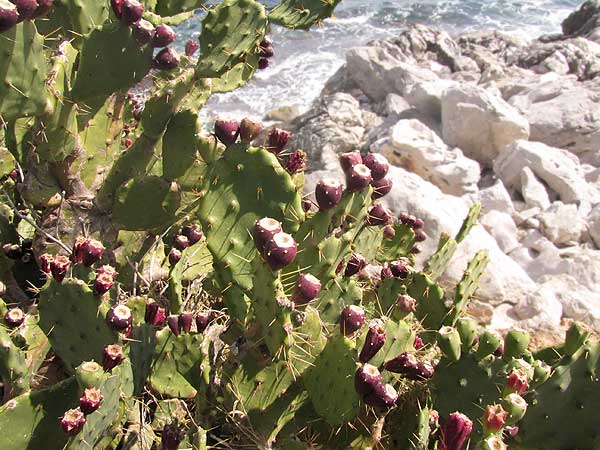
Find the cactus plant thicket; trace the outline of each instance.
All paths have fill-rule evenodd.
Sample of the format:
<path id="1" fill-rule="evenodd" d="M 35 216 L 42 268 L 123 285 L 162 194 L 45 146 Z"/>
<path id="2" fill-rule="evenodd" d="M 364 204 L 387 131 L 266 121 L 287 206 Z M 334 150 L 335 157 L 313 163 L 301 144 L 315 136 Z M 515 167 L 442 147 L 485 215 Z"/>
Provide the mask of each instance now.
<path id="1" fill-rule="evenodd" d="M 175 449 L 180 448 L 381 449 L 600 449 L 600 432 L 593 415 L 600 402 L 600 345 L 576 324 L 569 331 L 564 345 L 531 354 L 528 334 L 514 330 L 503 339 L 479 328 L 464 312 L 488 263 L 485 251 L 474 256 L 453 294 L 445 291 L 437 281 L 480 213 L 475 204 L 456 238 L 445 235 L 421 272 L 415 268 L 416 243 L 424 239 L 423 221 L 405 212 L 397 218 L 377 201 L 391 190 L 386 158 L 354 152 L 340 156 L 346 184 L 324 179 L 316 185 L 315 203 L 302 195 L 306 153 L 288 148 L 289 133 L 250 121 L 217 120 L 213 134 L 203 133 L 197 114 L 212 93 L 235 90 L 268 64 L 274 48 L 267 35 L 271 24 L 306 30 L 332 14 L 336 0 L 285 0 L 269 11 L 256 0 L 226 0 L 208 9 L 202 0 L 14 0 L 0 0 L 0 244 L 0 371 L 3 400 L 0 409 L 0 449 Z M 182 56 L 170 46 L 177 36 L 171 26 L 193 17 L 195 8 L 205 8 L 199 41 L 189 41 Z"/>

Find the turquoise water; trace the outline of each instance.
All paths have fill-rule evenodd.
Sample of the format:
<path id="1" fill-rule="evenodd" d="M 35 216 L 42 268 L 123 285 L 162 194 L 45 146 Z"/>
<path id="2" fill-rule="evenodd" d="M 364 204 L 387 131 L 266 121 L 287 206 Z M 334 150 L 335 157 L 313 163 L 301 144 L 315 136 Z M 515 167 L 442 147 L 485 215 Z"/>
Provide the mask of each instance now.
<path id="1" fill-rule="evenodd" d="M 318 95 L 325 82 L 343 63 L 345 50 L 353 46 L 362 45 L 373 39 L 395 36 L 411 23 L 423 23 L 439 27 L 453 34 L 468 31 L 495 29 L 530 37 L 546 33 L 560 31 L 560 24 L 568 14 L 578 7 L 580 0 L 538 0 L 526 1 L 504 0 L 449 0 L 445 1 L 425 0 L 418 1 L 394 0 L 375 1 L 359 0 L 343 0 L 337 10 L 335 17 L 326 21 L 323 26 L 310 32 L 292 31 L 274 27 L 272 35 L 276 54 L 271 66 L 266 70 L 258 72 L 254 80 L 244 88 L 233 93 L 215 96 L 206 107 L 204 115 L 208 120 L 216 115 L 235 117 L 249 116 L 260 119 L 265 112 L 283 105 L 297 105 L 304 111 Z M 199 35 L 199 22 L 195 20 L 181 27 L 182 38 Z M 272 5 L 277 2 L 265 2 Z"/>

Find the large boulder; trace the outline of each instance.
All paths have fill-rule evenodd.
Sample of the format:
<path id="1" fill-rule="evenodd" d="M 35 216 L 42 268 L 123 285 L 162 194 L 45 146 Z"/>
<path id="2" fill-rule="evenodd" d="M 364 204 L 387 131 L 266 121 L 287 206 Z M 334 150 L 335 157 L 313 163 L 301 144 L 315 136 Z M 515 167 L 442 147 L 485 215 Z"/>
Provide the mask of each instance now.
<path id="1" fill-rule="evenodd" d="M 392 164 L 405 168 L 431 182 L 447 194 L 460 195 L 477 191 L 477 186 L 480 176 L 480 169 L 478 163 L 465 157 L 459 148 L 451 149 L 439 138 L 437 134 L 421 122 L 415 119 L 410 120 L 400 120 L 394 125 L 389 136 L 376 141 L 371 147 L 371 151 L 383 153 Z"/>
<path id="2" fill-rule="evenodd" d="M 444 141 L 449 145 L 461 148 L 467 157 L 477 160 L 486 167 L 491 167 L 495 158 L 504 147 L 520 139 L 529 139 L 529 125 L 526 119 L 513 107 L 498 96 L 482 88 L 472 85 L 462 85 L 447 89 L 442 98 L 442 125 Z"/>

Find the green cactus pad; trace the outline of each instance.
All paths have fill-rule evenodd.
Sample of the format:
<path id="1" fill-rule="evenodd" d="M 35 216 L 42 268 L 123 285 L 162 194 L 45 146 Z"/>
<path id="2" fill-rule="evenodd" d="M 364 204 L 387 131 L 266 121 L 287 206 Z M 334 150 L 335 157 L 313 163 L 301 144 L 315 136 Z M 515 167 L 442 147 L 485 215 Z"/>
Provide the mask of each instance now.
<path id="1" fill-rule="evenodd" d="M 72 279 L 65 279 L 61 284 L 52 280 L 41 290 L 39 300 L 40 326 L 47 336 L 52 346 L 53 351 L 59 356 L 68 368 L 73 369 L 78 366 L 81 362 L 93 360 L 97 362 L 102 361 L 103 350 L 106 345 L 116 343 L 117 335 L 109 328 L 99 310 L 101 300 L 82 280 Z"/>
<path id="2" fill-rule="evenodd" d="M 271 11 L 269 15 L 269 21 L 273 23 L 294 29 L 308 29 L 312 26 L 319 23 L 324 19 L 332 16 L 335 8 L 341 0 L 283 0 L 280 4 Z"/>
<path id="3" fill-rule="evenodd" d="M 129 357 L 131 364 L 134 380 L 134 391 L 137 395 L 143 390 L 146 380 L 152 369 L 152 360 L 156 346 L 156 331 L 151 325 L 145 324 L 133 328 L 130 342 L 128 346 L 129 352 Z"/>
<path id="4" fill-rule="evenodd" d="M 480 203 L 476 203 L 472 205 L 467 216 L 464 221 L 459 231 L 455 237 L 455 242 L 460 243 L 466 238 L 468 234 L 475 225 L 476 224 L 481 212 L 482 206 Z"/>
<path id="5" fill-rule="evenodd" d="M 198 381 L 200 376 L 199 368 L 202 358 L 201 343 L 204 337 L 200 334 L 184 334 L 176 336 L 166 327 L 156 333 L 156 343 L 150 376 L 148 380 L 151 388 L 163 396 L 174 398 L 193 398 L 197 392 L 194 386 Z"/>
<path id="6" fill-rule="evenodd" d="M 32 374 L 28 369 L 26 362 L 26 353 L 17 347 L 12 341 L 8 331 L 4 326 L 0 325 L 0 376 L 4 384 L 5 395 L 11 397 L 21 394 L 29 389 Z"/>
<path id="7" fill-rule="evenodd" d="M 427 275 L 420 273 L 414 273 L 411 278 L 408 288 L 408 294 L 417 300 L 417 308 L 414 314 L 426 330 L 433 331 L 437 331 L 447 318 L 449 311 L 444 302 L 444 290 Z"/>
<path id="8" fill-rule="evenodd" d="M 587 341 L 590 336 L 590 332 L 586 331 L 579 323 L 574 322 L 567 331 L 565 341 L 565 355 L 570 356 L 574 355 L 577 351 L 585 345 Z"/>
<path id="9" fill-rule="evenodd" d="M 414 230 L 407 226 L 400 224 L 396 224 L 392 226 L 396 234 L 391 238 L 383 238 L 377 257 L 378 262 L 390 262 L 398 259 L 401 257 L 406 257 L 410 256 L 410 251 L 416 242 Z"/>
<path id="10" fill-rule="evenodd" d="M 247 56 L 245 61 L 237 64 L 225 73 L 219 78 L 212 78 L 212 93 L 223 93 L 230 92 L 245 85 L 252 77 L 257 70 L 259 58 L 257 54 L 251 54 Z"/>
<path id="11" fill-rule="evenodd" d="M 430 256 L 425 265 L 425 271 L 430 278 L 435 281 L 445 272 L 449 264 L 457 249 L 457 242 L 449 237 L 449 235 L 442 233 L 439 240 L 438 248 L 434 254 Z"/>
<path id="12" fill-rule="evenodd" d="M 33 21 L 24 21 L 7 31 L 0 34 L 0 66 L 2 93 L 0 97 L 0 115 L 6 123 L 21 117 L 35 116 L 41 114 L 46 106 L 46 77 L 47 65 L 44 53 L 44 38 L 37 31 Z"/>
<path id="13" fill-rule="evenodd" d="M 321 320 L 328 324 L 334 324 L 338 322 L 340 314 L 343 308 L 347 306 L 360 304 L 363 297 L 363 292 L 358 283 L 355 279 L 343 277 L 336 277 L 325 286 L 320 296 L 315 301 L 313 305 L 320 313 Z"/>
<path id="14" fill-rule="evenodd" d="M 453 311 L 452 311 L 447 323 L 454 325 L 458 319 L 465 310 L 470 299 L 477 289 L 479 281 L 485 272 L 486 269 L 489 262 L 489 259 L 487 251 L 479 251 L 469 263 L 463 276 L 456 288 Z"/>
<path id="15" fill-rule="evenodd" d="M 412 350 L 415 337 L 414 331 L 412 332 L 408 323 L 402 320 L 398 321 L 384 318 L 385 322 L 386 340 L 383 346 L 368 363 L 377 367 L 387 361 L 407 351 Z M 365 327 L 361 335 L 357 340 L 357 348 L 362 348 L 369 327 Z"/>
<path id="16" fill-rule="evenodd" d="M 524 354 L 528 346 L 530 341 L 530 337 L 528 333 L 524 331 L 515 330 L 511 330 L 506 334 L 504 342 L 504 357 L 507 361 L 513 358 L 518 358 Z"/>
<path id="17" fill-rule="evenodd" d="M 201 55 L 196 70 L 199 77 L 210 78 L 220 77 L 227 71 L 244 60 L 247 55 L 254 53 L 265 35 L 267 26 L 267 17 L 263 5 L 253 0 L 225 0 L 218 6 L 208 12 L 202 23 L 202 29 L 200 37 L 200 45 Z"/>
<path id="18" fill-rule="evenodd" d="M 155 9 L 156 13 L 162 16 L 172 16 L 181 13 L 194 10 L 203 6 L 206 2 L 206 0 L 157 0 Z"/>
<path id="19" fill-rule="evenodd" d="M 452 361 L 456 362 L 460 359 L 461 353 L 461 340 L 460 335 L 457 329 L 448 326 L 444 326 L 438 331 L 437 342 L 445 357 Z"/>
<path id="20" fill-rule="evenodd" d="M 16 161 L 13 155 L 9 152 L 7 148 L 0 146 L 0 178 L 2 178 L 9 174 L 16 166 Z"/>
<path id="21" fill-rule="evenodd" d="M 83 0 L 61 0 L 60 5 L 67 8 L 69 17 L 71 22 L 67 31 L 72 35 L 82 37 L 91 32 L 96 27 L 104 23 L 108 18 L 108 2 Z"/>
<path id="22" fill-rule="evenodd" d="M 327 344 L 304 379 L 304 383 L 316 412 L 331 425 L 338 425 L 353 419 L 357 415 L 359 399 L 354 387 L 354 374 L 356 369 L 355 358 L 355 346 L 353 341 L 341 335 L 337 335 L 329 339 Z"/>

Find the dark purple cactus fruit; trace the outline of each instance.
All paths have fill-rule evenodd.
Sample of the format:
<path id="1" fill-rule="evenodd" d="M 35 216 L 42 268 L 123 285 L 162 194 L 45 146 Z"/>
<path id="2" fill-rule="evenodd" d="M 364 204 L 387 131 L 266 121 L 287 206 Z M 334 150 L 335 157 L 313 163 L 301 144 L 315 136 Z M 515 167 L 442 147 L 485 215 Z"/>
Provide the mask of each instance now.
<path id="1" fill-rule="evenodd" d="M 203 235 L 199 225 L 195 224 L 191 224 L 182 228 L 182 234 L 187 237 L 190 245 L 194 245 L 202 239 Z"/>
<path id="2" fill-rule="evenodd" d="M 115 268 L 109 265 L 103 265 L 95 269 L 96 275 L 105 274 L 110 276 L 114 279 L 118 276 L 118 272 L 115 269 Z"/>
<path id="3" fill-rule="evenodd" d="M 86 422 L 85 416 L 79 407 L 78 408 L 69 410 L 65 412 L 61 420 L 60 424 L 63 431 L 67 436 L 74 436 L 78 434 L 82 429 Z"/>
<path id="4" fill-rule="evenodd" d="M 158 303 L 153 300 L 150 300 L 147 304 L 146 302 L 145 310 L 145 314 L 144 319 L 146 323 L 148 323 L 152 324 L 160 307 Z"/>
<path id="5" fill-rule="evenodd" d="M 410 260 L 407 258 L 401 258 L 400 260 L 394 261 L 390 263 L 390 268 L 394 276 L 401 279 L 405 279 L 409 275 L 411 274 L 413 270 L 411 264 Z"/>
<path id="6" fill-rule="evenodd" d="M 188 312 L 184 312 L 179 315 L 179 323 L 181 332 L 186 333 L 190 333 L 191 331 L 192 325 L 194 321 L 194 316 L 193 314 Z"/>
<path id="7" fill-rule="evenodd" d="M 356 392 L 360 395 L 363 396 L 370 394 L 374 390 L 377 385 L 381 383 L 382 376 L 378 368 L 369 364 L 365 364 L 358 368 L 355 374 L 354 383 Z"/>
<path id="8" fill-rule="evenodd" d="M 166 47 L 175 41 L 176 37 L 176 33 L 170 26 L 165 24 L 162 24 L 156 27 L 154 35 L 152 39 L 152 46 L 155 48 L 159 48 Z"/>
<path id="9" fill-rule="evenodd" d="M 377 204 L 370 209 L 368 214 L 367 223 L 370 226 L 383 226 L 392 224 L 394 219 L 392 214 L 390 210 L 382 205 L 381 204 Z"/>
<path id="10" fill-rule="evenodd" d="M 378 181 L 383 179 L 387 175 L 390 166 L 388 160 L 382 155 L 378 153 L 369 153 L 363 157 L 363 164 L 367 166 L 371 170 L 371 174 L 374 181 Z"/>
<path id="11" fill-rule="evenodd" d="M 501 430 L 504 426 L 509 415 L 499 403 L 494 405 L 488 405 L 485 410 L 483 417 L 483 427 L 487 434 L 491 434 L 496 433 Z"/>
<path id="12" fill-rule="evenodd" d="M 505 343 L 501 342 L 498 347 L 494 352 L 494 354 L 495 356 L 500 358 L 504 356 L 504 344 Z"/>
<path id="13" fill-rule="evenodd" d="M 310 274 L 302 274 L 300 276 L 294 292 L 290 300 L 297 306 L 303 306 L 314 300 L 321 291 L 321 282 L 317 278 Z"/>
<path id="14" fill-rule="evenodd" d="M 413 346 L 416 351 L 417 351 L 423 348 L 425 344 L 421 337 L 417 336 L 415 336 L 415 338 L 413 342 Z"/>
<path id="15" fill-rule="evenodd" d="M 171 265 L 175 265 L 176 264 L 181 260 L 182 256 L 182 252 L 176 248 L 172 248 L 174 249 L 171 249 L 168 255 L 168 258 Z"/>
<path id="16" fill-rule="evenodd" d="M 186 42 L 185 47 L 185 54 L 187 57 L 191 57 L 198 51 L 200 47 L 200 42 L 199 44 L 198 40 L 191 39 Z"/>
<path id="17" fill-rule="evenodd" d="M 379 199 L 390 193 L 393 187 L 393 181 L 388 178 L 382 178 L 382 179 L 370 182 L 373 189 L 372 197 L 375 201 Z"/>
<path id="18" fill-rule="evenodd" d="M 190 243 L 188 238 L 184 235 L 177 235 L 174 241 L 174 247 L 179 250 L 182 251 L 189 247 Z"/>
<path id="19" fill-rule="evenodd" d="M 85 389 L 81 398 L 80 399 L 80 409 L 85 415 L 89 415 L 98 409 L 102 403 L 104 398 L 100 390 L 95 387 Z"/>
<path id="20" fill-rule="evenodd" d="M 412 215 L 407 212 L 404 212 L 400 214 L 399 218 L 402 224 L 411 228 L 415 230 L 424 228 L 424 222 L 423 220 Z"/>
<path id="21" fill-rule="evenodd" d="M 209 312 L 205 312 L 201 313 L 198 313 L 195 317 L 196 326 L 198 334 L 199 333 L 203 333 L 207 327 L 210 322 L 211 318 L 211 316 Z"/>
<path id="22" fill-rule="evenodd" d="M 168 326 L 172 332 L 175 336 L 179 336 L 180 332 L 179 316 L 177 315 L 169 315 L 166 320 Z"/>
<path id="23" fill-rule="evenodd" d="M 461 450 L 465 442 L 472 431 L 473 425 L 472 421 L 465 415 L 459 412 L 453 412 L 449 417 L 445 424 L 442 426 L 440 434 L 439 450 Z"/>
<path id="24" fill-rule="evenodd" d="M 93 288 L 95 293 L 100 296 L 103 295 L 110 290 L 114 283 L 114 277 L 106 273 L 99 273 L 96 277 Z"/>
<path id="25" fill-rule="evenodd" d="M 435 367 L 431 361 L 419 361 L 416 368 L 416 379 L 428 379 L 432 378 L 435 372 Z"/>
<path id="26" fill-rule="evenodd" d="M 514 425 L 516 426 L 508 426 L 504 428 L 503 433 L 505 435 L 511 438 L 515 438 L 518 434 L 520 429 L 518 425 Z"/>
<path id="27" fill-rule="evenodd" d="M 139 1 L 135 0 L 123 0 L 121 7 L 121 16 L 120 18 L 123 24 L 127 26 L 133 25 L 133 24 L 141 19 L 144 11 L 144 7 Z"/>
<path id="28" fill-rule="evenodd" d="M 122 12 L 123 0 L 111 0 L 111 7 L 115 15 L 119 20 L 122 16 Z"/>
<path id="29" fill-rule="evenodd" d="M 343 184 L 333 179 L 325 179 L 318 182 L 315 188 L 315 197 L 320 210 L 325 211 L 333 208 L 338 205 L 341 200 L 343 193 Z"/>
<path id="30" fill-rule="evenodd" d="M 248 118 L 244 118 L 240 123 L 240 137 L 242 142 L 249 144 L 257 138 L 261 134 L 263 130 L 263 126 L 260 122 L 252 120 Z"/>
<path id="31" fill-rule="evenodd" d="M 364 164 L 358 164 L 351 167 L 346 173 L 346 187 L 349 192 L 356 192 L 361 191 L 369 186 L 372 180 L 370 171 Z"/>
<path id="32" fill-rule="evenodd" d="M 391 239 L 395 237 L 396 233 L 394 228 L 392 225 L 388 225 L 386 226 L 385 226 L 383 231 L 385 239 Z"/>
<path id="33" fill-rule="evenodd" d="M 274 235 L 265 248 L 264 258 L 272 270 L 279 270 L 291 264 L 295 258 L 297 253 L 297 244 L 291 235 L 281 232 Z"/>
<path id="34" fill-rule="evenodd" d="M 396 403 L 398 399 L 398 395 L 396 391 L 391 384 L 386 384 L 378 383 L 372 392 L 364 397 L 364 402 L 368 405 L 375 407 L 382 408 L 389 408 L 393 407 Z"/>
<path id="35" fill-rule="evenodd" d="M 20 181 L 20 177 L 21 179 L 19 170 L 15 169 L 13 169 L 8 175 L 15 183 Z M 2 1 L 4 0 L 0 0 L 0 12 L 2 9 Z M 13 5 L 6 9 L 15 8 L 15 9 L 17 8 L 13 6 L 15 5 Z M 0 14 L 1 16 L 1 12 Z M 0 26 L 1 28 L 1 24 Z"/>
<path id="36" fill-rule="evenodd" d="M 258 68 L 259 70 L 263 70 L 269 67 L 269 60 L 266 58 L 260 58 L 258 62 Z"/>
<path id="37" fill-rule="evenodd" d="M 364 325 L 366 319 L 366 315 L 364 310 L 360 307 L 354 305 L 350 305 L 345 307 L 342 311 L 340 315 L 340 332 L 345 336 L 350 337 Z"/>
<path id="38" fill-rule="evenodd" d="M 71 256 L 71 261 L 75 264 L 81 264 L 83 261 L 83 257 L 84 249 L 87 243 L 87 239 L 82 237 L 77 237 L 73 245 Z"/>
<path id="39" fill-rule="evenodd" d="M 38 6 L 34 14 L 34 17 L 39 17 L 45 15 L 52 8 L 53 4 L 53 0 L 37 0 Z"/>
<path id="40" fill-rule="evenodd" d="M 133 317 L 130 309 L 125 305 L 117 305 L 110 308 L 108 312 L 106 317 L 106 321 L 110 328 L 116 331 L 123 331 L 132 325 Z"/>
<path id="41" fill-rule="evenodd" d="M 434 410 L 430 410 L 429 417 L 429 426 L 431 431 L 433 431 L 437 429 L 439 425 L 439 415 L 438 411 Z"/>
<path id="42" fill-rule="evenodd" d="M 23 252 L 21 248 L 22 247 L 17 244 L 5 244 L 2 246 L 2 250 L 6 257 L 10 259 L 16 260 L 21 258 L 23 254 Z"/>
<path id="43" fill-rule="evenodd" d="M 41 255 L 39 259 L 39 263 L 40 271 L 41 269 L 44 273 L 49 274 L 50 272 L 50 267 L 52 262 L 54 258 L 52 255 L 46 253 L 46 254 Z"/>
<path id="44" fill-rule="evenodd" d="M 529 387 L 527 375 L 524 371 L 519 369 L 515 369 L 508 375 L 506 383 L 506 393 L 516 393 L 520 395 L 524 393 Z"/>
<path id="45" fill-rule="evenodd" d="M 366 363 L 372 359 L 378 351 L 382 348 L 385 343 L 387 335 L 385 330 L 384 323 L 378 319 L 374 319 L 369 325 L 369 329 L 362 349 L 359 355 L 359 362 Z"/>
<path id="46" fill-rule="evenodd" d="M 124 358 L 124 354 L 121 345 L 117 344 L 111 344 L 104 347 L 103 353 L 103 360 L 102 365 L 104 370 L 108 372 L 118 365 L 122 362 Z"/>
<path id="47" fill-rule="evenodd" d="M 82 261 L 85 266 L 90 267 L 97 262 L 103 257 L 105 249 L 104 245 L 100 242 L 96 240 L 92 239 L 87 239 L 83 245 L 82 254 Z"/>
<path id="48" fill-rule="evenodd" d="M 272 46 L 264 47 L 261 46 L 259 56 L 262 58 L 270 58 L 274 56 L 274 50 Z"/>
<path id="49" fill-rule="evenodd" d="M 344 273 L 344 277 L 350 277 L 356 274 L 366 267 L 366 260 L 364 256 L 357 253 L 351 255 L 350 259 L 347 264 Z"/>
<path id="50" fill-rule="evenodd" d="M 18 13 L 18 22 L 21 22 L 25 20 L 30 20 L 35 17 L 35 13 L 39 5 L 36 0 L 12 0 L 17 9 Z"/>
<path id="51" fill-rule="evenodd" d="M 177 450 L 182 440 L 183 435 L 177 424 L 174 423 L 170 424 L 166 424 L 162 430 L 161 439 L 162 450 Z"/>
<path id="52" fill-rule="evenodd" d="M 307 166 L 307 154 L 302 150 L 296 150 L 290 154 L 286 162 L 285 167 L 286 171 L 292 175 L 305 171 Z"/>
<path id="53" fill-rule="evenodd" d="M 271 218 L 265 217 L 256 222 L 254 229 L 253 236 L 254 242 L 256 247 L 261 254 L 264 253 L 265 249 L 267 245 L 273 238 L 276 234 L 282 232 L 282 227 L 280 222 L 276 220 Z"/>
<path id="54" fill-rule="evenodd" d="M 54 257 L 50 265 L 50 270 L 55 281 L 59 283 L 63 281 L 65 277 L 67 272 L 71 265 L 71 261 L 67 257 L 62 255 L 59 255 Z"/>
<path id="55" fill-rule="evenodd" d="M 410 251 L 411 254 L 420 254 L 421 252 L 421 251 L 420 247 L 419 247 L 415 245 L 415 246 L 412 247 Z"/>
<path id="56" fill-rule="evenodd" d="M 392 372 L 406 375 L 411 374 L 415 372 L 418 364 L 418 360 L 414 354 L 407 352 L 405 352 L 392 359 L 385 362 L 384 366 L 385 370 Z"/>
<path id="57" fill-rule="evenodd" d="M 418 242 L 422 242 L 426 240 L 427 238 L 426 234 L 425 233 L 422 229 L 417 229 L 413 232 L 415 232 L 415 240 Z"/>
<path id="58" fill-rule="evenodd" d="M 233 145 L 236 141 L 240 131 L 240 125 L 238 121 L 234 120 L 229 120 L 219 119 L 215 121 L 214 130 L 215 135 L 224 145 L 228 146 Z"/>
<path id="59" fill-rule="evenodd" d="M 407 294 L 402 294 L 397 297 L 396 306 L 399 311 L 405 315 L 416 312 L 417 303 L 414 298 Z"/>
<path id="60" fill-rule="evenodd" d="M 290 133 L 287 131 L 278 128 L 274 128 L 269 132 L 267 148 L 271 153 L 278 154 L 284 150 L 288 143 L 290 138 Z"/>
<path id="61" fill-rule="evenodd" d="M 359 164 L 363 164 L 362 156 L 361 156 L 360 152 L 348 152 L 340 155 L 339 158 L 340 165 L 343 171 L 347 173 L 353 167 Z"/>
<path id="62" fill-rule="evenodd" d="M 19 20 L 19 14 L 16 6 L 12 3 L 5 0 L 0 0 L 0 33 L 4 32 L 10 29 L 16 25 Z"/>
<path id="63" fill-rule="evenodd" d="M 147 45 L 151 40 L 152 42 L 155 32 L 155 28 L 148 20 L 142 19 L 132 25 L 133 35 L 135 40 L 139 46 Z"/>
<path id="64" fill-rule="evenodd" d="M 384 264 L 381 269 L 380 274 L 380 279 L 383 280 L 391 278 L 394 278 L 393 273 L 391 269 L 387 263 L 384 263 Z"/>
<path id="65" fill-rule="evenodd" d="M 10 309 L 5 315 L 4 320 L 8 327 L 14 328 L 19 327 L 25 320 L 25 315 L 23 311 L 19 308 Z"/>
<path id="66" fill-rule="evenodd" d="M 169 47 L 166 47 L 159 52 L 155 57 L 153 61 L 153 67 L 159 70 L 163 70 L 168 71 L 176 69 L 179 65 L 180 61 L 180 55 L 176 51 Z"/>

